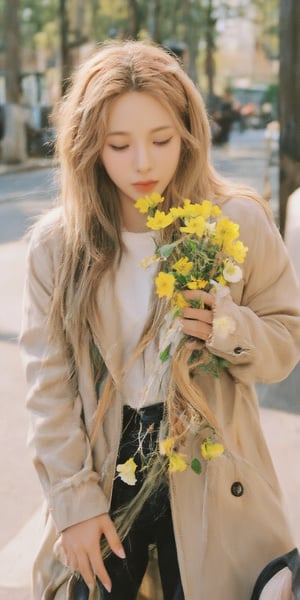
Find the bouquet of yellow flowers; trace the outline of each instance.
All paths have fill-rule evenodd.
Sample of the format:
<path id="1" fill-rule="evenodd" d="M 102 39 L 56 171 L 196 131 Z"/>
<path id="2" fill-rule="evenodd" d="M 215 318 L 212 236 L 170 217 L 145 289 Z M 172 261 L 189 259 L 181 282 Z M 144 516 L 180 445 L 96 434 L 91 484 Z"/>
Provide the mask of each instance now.
<path id="1" fill-rule="evenodd" d="M 159 354 L 152 370 L 152 380 L 148 382 L 143 399 L 145 402 L 153 381 L 162 381 L 168 369 L 168 361 L 181 346 L 188 340 L 189 336 L 183 335 L 177 318 L 185 306 L 204 307 L 201 300 L 185 300 L 183 290 L 198 290 L 223 295 L 229 283 L 238 282 L 242 276 L 241 264 L 244 260 L 248 250 L 239 239 L 239 225 L 223 215 L 221 209 L 208 200 L 198 203 L 193 203 L 188 199 L 184 200 L 183 206 L 173 207 L 166 213 L 157 207 L 165 200 L 161 195 L 154 193 L 136 200 L 135 206 L 141 213 L 148 214 L 147 225 L 152 231 L 159 231 L 172 225 L 171 241 L 162 245 L 157 245 L 154 255 L 145 259 L 140 265 L 146 268 L 154 263 L 161 263 L 161 268 L 155 279 L 156 292 L 159 298 L 165 298 L 170 301 L 171 309 L 165 318 L 164 325 L 160 333 Z M 203 435 L 200 450 L 201 457 L 208 461 L 223 455 L 224 447 L 216 438 L 216 430 L 204 416 L 200 414 L 188 403 L 185 421 L 186 427 L 181 434 L 175 431 L 161 431 L 158 450 L 152 454 L 150 462 L 157 457 L 166 465 L 169 473 L 180 472 L 190 466 L 195 473 L 200 474 L 202 467 L 199 458 L 195 457 L 188 460 L 185 454 L 178 451 L 179 444 L 188 430 L 198 434 L 202 431 Z M 223 359 L 210 353 L 200 341 L 199 348 L 192 350 L 188 360 L 190 369 L 194 371 L 198 369 L 208 371 L 218 378 L 220 371 L 228 365 Z M 117 475 L 129 485 L 135 485 L 137 464 L 133 455 L 125 463 L 117 465 Z M 142 439 L 137 451 L 142 456 Z M 148 464 L 142 468 L 149 468 Z"/>
<path id="2" fill-rule="evenodd" d="M 162 267 L 155 280 L 156 291 L 160 299 L 164 297 L 170 300 L 174 319 L 179 316 L 184 306 L 191 306 L 195 308 L 201 306 L 201 301 L 187 301 L 184 297 L 183 290 L 201 290 L 213 293 L 218 293 L 230 283 L 238 282 L 242 276 L 242 271 L 239 264 L 243 263 L 248 250 L 239 239 L 239 225 L 223 215 L 221 209 L 206 199 L 201 203 L 193 203 L 187 198 L 181 206 L 171 208 L 167 214 L 157 207 L 165 200 L 161 195 L 154 193 L 138 200 L 134 205 L 141 213 L 148 214 L 147 225 L 152 231 L 158 231 L 174 224 L 173 237 L 171 243 L 156 247 L 155 255 L 144 260 L 142 266 L 146 267 L 154 262 L 162 262 Z M 215 376 L 219 376 L 219 370 L 226 366 L 226 361 L 210 354 L 207 361 L 199 362 L 199 358 L 206 350 L 194 350 L 189 361 L 197 361 L 201 369 L 212 372 Z M 171 342 L 161 351 L 160 358 L 163 362 L 169 359 Z"/>

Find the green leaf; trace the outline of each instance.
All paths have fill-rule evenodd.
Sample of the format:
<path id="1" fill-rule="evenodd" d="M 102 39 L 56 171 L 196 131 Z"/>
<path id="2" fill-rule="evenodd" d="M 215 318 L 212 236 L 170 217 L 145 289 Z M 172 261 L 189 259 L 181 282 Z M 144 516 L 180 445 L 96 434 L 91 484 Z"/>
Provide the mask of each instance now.
<path id="1" fill-rule="evenodd" d="M 193 471 L 197 474 L 200 474 L 202 470 L 202 467 L 200 461 L 196 458 L 194 458 L 191 463 L 191 467 Z"/>
<path id="2" fill-rule="evenodd" d="M 170 355 L 170 351 L 171 345 L 170 343 L 161 353 L 160 356 L 160 360 L 163 362 L 167 361 Z"/>
<path id="3" fill-rule="evenodd" d="M 157 249 L 157 253 L 161 255 L 164 258 L 168 258 L 172 253 L 174 249 L 175 245 L 174 243 L 172 244 L 166 244 Z"/>

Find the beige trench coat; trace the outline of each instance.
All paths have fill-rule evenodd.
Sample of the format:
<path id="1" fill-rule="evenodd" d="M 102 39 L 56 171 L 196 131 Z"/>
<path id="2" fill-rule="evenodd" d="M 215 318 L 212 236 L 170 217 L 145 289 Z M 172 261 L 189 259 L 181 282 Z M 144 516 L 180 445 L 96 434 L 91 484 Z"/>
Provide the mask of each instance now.
<path id="1" fill-rule="evenodd" d="M 240 238 L 249 249 L 243 268 L 243 281 L 231 285 L 231 295 L 218 299 L 214 319 L 225 316 L 233 319 L 234 329 L 225 337 L 215 332 L 208 346 L 211 351 L 229 361 L 231 367 L 218 378 L 205 374 L 198 377 L 198 381 L 216 415 L 223 432 L 226 451 L 223 456 L 208 462 L 200 476 L 190 470 L 172 475 L 170 485 L 173 520 L 185 600 L 249 600 L 256 577 L 268 561 L 295 546 L 283 511 L 280 489 L 261 429 L 258 406 L 253 386 L 255 382 L 274 382 L 286 377 L 300 358 L 300 293 L 285 248 L 275 225 L 271 223 L 258 203 L 233 198 L 224 205 L 223 212 L 240 225 Z M 109 510 L 111 490 L 120 435 L 122 407 L 116 395 L 106 415 L 93 452 L 89 442 L 97 403 L 88 351 L 88 338 L 83 346 L 82 357 L 75 386 L 68 379 L 68 367 L 61 348 L 47 342 L 46 324 L 53 287 L 53 277 L 58 265 L 61 234 L 60 212 L 56 209 L 37 227 L 30 244 L 21 341 L 29 387 L 28 407 L 32 417 L 31 440 L 35 464 L 47 498 L 48 512 L 44 537 L 34 568 L 34 600 L 59 600 L 65 597 L 69 572 L 53 555 L 53 545 L 60 531 L 71 525 Z M 94 332 L 105 362 L 117 385 L 117 355 L 105 350 L 118 340 L 118 326 L 112 321 L 109 341 L 105 339 L 104 331 Z M 103 294 L 99 285 L 98 302 L 103 315 L 113 300 L 109 293 Z M 196 439 L 189 439 L 184 452 L 194 457 L 200 450 Z M 158 600 L 159 592 L 157 588 L 149 597 Z"/>

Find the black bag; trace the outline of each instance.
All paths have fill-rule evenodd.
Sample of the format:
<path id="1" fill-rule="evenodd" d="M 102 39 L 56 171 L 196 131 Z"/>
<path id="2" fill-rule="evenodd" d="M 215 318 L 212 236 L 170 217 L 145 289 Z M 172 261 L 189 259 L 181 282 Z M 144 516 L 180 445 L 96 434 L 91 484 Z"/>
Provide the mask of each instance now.
<path id="1" fill-rule="evenodd" d="M 66 600 L 100 600 L 101 597 L 99 588 L 96 584 L 94 592 L 90 592 L 82 577 L 78 574 L 74 573 L 69 579 L 67 587 Z"/>
<path id="2" fill-rule="evenodd" d="M 250 600 L 259 600 L 261 593 L 266 585 L 278 572 L 286 567 L 288 567 L 292 573 L 292 591 L 294 595 L 294 600 L 300 600 L 300 557 L 298 549 L 296 548 L 289 552 L 276 558 L 267 564 L 260 574 L 256 581 L 252 595 Z"/>

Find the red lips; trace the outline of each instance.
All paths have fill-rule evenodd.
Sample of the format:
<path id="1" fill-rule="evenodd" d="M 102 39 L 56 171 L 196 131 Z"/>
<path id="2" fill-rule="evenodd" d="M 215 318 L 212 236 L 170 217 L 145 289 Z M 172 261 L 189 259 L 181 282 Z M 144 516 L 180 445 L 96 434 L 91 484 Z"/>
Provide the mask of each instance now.
<path id="1" fill-rule="evenodd" d="M 137 190 L 141 192 L 149 192 L 153 190 L 157 183 L 157 181 L 149 180 L 147 181 L 141 181 L 135 182 L 133 183 L 133 187 Z"/>

